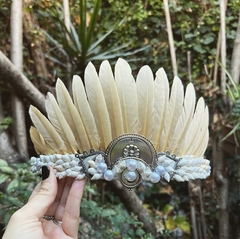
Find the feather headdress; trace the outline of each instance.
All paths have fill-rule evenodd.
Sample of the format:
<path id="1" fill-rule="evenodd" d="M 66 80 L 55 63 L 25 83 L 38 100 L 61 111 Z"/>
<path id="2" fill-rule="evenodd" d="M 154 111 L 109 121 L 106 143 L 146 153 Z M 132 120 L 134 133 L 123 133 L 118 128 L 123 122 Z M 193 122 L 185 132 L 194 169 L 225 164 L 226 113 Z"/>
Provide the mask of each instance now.
<path id="1" fill-rule="evenodd" d="M 43 163 L 54 167 L 57 177 L 61 178 L 69 176 L 81 179 L 86 176 L 96 179 L 103 178 L 107 180 L 117 178 L 127 187 L 131 188 L 136 186 L 143 180 L 154 182 L 164 179 L 168 181 L 172 179 L 179 181 L 201 178 L 206 178 L 210 173 L 209 161 L 203 156 L 207 146 L 209 137 L 208 126 L 209 122 L 208 109 L 202 97 L 196 102 L 196 96 L 193 84 L 189 82 L 185 91 L 182 83 L 178 76 L 174 78 L 171 91 L 166 74 L 162 68 L 157 71 L 155 79 L 151 70 L 148 66 L 143 66 L 140 70 L 135 81 L 129 64 L 125 60 L 121 59 L 116 62 L 114 75 L 108 61 L 102 62 L 98 74 L 92 63 L 87 64 L 84 77 L 85 88 L 80 76 L 73 76 L 73 95 L 72 99 L 62 81 L 58 79 L 56 85 L 56 99 L 51 93 L 47 93 L 46 102 L 47 118 L 32 105 L 29 110 L 30 116 L 35 127 L 31 127 L 30 135 L 39 158 L 31 157 L 33 171 L 39 171 Z"/>

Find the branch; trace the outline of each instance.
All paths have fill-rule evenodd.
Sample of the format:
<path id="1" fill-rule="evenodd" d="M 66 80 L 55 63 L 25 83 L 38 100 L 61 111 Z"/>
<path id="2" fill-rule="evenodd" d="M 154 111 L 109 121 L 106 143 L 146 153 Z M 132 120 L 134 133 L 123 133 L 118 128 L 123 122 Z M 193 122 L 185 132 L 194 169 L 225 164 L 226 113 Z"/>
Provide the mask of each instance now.
<path id="1" fill-rule="evenodd" d="M 142 202 L 134 192 L 134 191 L 131 192 L 126 188 L 118 181 L 115 180 L 113 181 L 108 182 L 108 184 L 111 188 L 118 196 L 121 200 L 124 205 L 129 212 L 133 212 L 144 225 L 143 226 L 145 230 L 149 233 L 151 233 L 154 237 L 155 239 L 156 233 L 156 229 L 154 221 L 145 208 L 143 207 Z"/>
<path id="2" fill-rule="evenodd" d="M 39 92 L 37 88 L 32 84 L 24 74 L 20 72 L 4 54 L 0 50 L 0 78 L 9 83 L 15 90 L 17 94 L 21 94 L 21 96 L 25 97 L 28 101 L 39 109 L 42 113 L 46 114 L 45 105 L 45 98 L 43 94 Z"/>

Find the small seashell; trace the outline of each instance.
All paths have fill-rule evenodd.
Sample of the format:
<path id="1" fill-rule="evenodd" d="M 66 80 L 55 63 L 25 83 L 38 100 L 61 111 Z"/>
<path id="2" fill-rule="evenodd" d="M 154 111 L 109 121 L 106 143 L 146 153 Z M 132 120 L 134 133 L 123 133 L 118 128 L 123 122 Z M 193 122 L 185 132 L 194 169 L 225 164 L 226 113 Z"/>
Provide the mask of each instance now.
<path id="1" fill-rule="evenodd" d="M 98 154 L 95 159 L 96 164 L 101 163 L 103 160 L 104 162 L 104 159 L 102 155 L 103 154 Z"/>
<path id="2" fill-rule="evenodd" d="M 79 175 L 75 178 L 78 180 L 82 180 L 85 176 L 85 174 L 77 174 Z"/>
<path id="3" fill-rule="evenodd" d="M 64 155 L 62 155 L 62 157 L 63 161 L 68 162 L 72 161 L 71 160 L 68 154 Z"/>
<path id="4" fill-rule="evenodd" d="M 76 166 L 72 168 L 73 171 L 80 172 L 82 169 L 82 167 L 80 166 Z"/>
<path id="5" fill-rule="evenodd" d="M 163 176 L 166 181 L 169 182 L 170 180 L 170 176 L 168 172 L 165 172 Z"/>
<path id="6" fill-rule="evenodd" d="M 57 165 L 61 165 L 65 162 L 61 159 L 59 159 L 55 162 L 56 164 Z"/>
<path id="7" fill-rule="evenodd" d="M 79 172 L 76 172 L 72 171 L 68 174 L 67 175 L 67 176 L 71 177 L 75 177 L 74 178 L 78 176 Z"/>
<path id="8" fill-rule="evenodd" d="M 72 166 L 67 162 L 62 164 L 63 167 L 68 169 L 69 168 Z"/>
<path id="9" fill-rule="evenodd" d="M 143 163 L 139 161 L 138 171 L 141 173 L 143 173 L 145 171 L 146 167 L 147 166 Z"/>
<path id="10" fill-rule="evenodd" d="M 51 167 L 54 167 L 55 165 L 55 163 L 51 162 L 50 162 L 47 164 Z"/>
<path id="11" fill-rule="evenodd" d="M 88 174 L 89 173 L 93 175 L 98 172 L 97 171 L 97 170 L 93 168 L 89 168 L 88 170 Z"/>
<path id="12" fill-rule="evenodd" d="M 54 167 L 56 170 L 60 172 L 65 171 L 65 170 L 62 165 L 55 165 Z"/>
<path id="13" fill-rule="evenodd" d="M 92 160 L 88 160 L 88 163 L 90 167 L 95 168 L 96 168 L 96 163 Z"/>
<path id="14" fill-rule="evenodd" d="M 185 180 L 179 175 L 175 174 L 173 177 L 173 179 L 174 179 L 179 182 L 183 182 Z"/>
<path id="15" fill-rule="evenodd" d="M 91 179 L 92 180 L 97 180 L 101 178 L 102 178 L 102 174 L 96 173 L 95 173 Z"/>
<path id="16" fill-rule="evenodd" d="M 78 161 L 72 160 L 74 161 L 72 161 L 69 163 L 71 167 L 77 166 L 78 165 Z"/>
<path id="17" fill-rule="evenodd" d="M 159 157 L 158 157 L 157 161 L 159 162 L 157 163 L 162 163 L 166 160 L 166 156 L 164 155 Z"/>

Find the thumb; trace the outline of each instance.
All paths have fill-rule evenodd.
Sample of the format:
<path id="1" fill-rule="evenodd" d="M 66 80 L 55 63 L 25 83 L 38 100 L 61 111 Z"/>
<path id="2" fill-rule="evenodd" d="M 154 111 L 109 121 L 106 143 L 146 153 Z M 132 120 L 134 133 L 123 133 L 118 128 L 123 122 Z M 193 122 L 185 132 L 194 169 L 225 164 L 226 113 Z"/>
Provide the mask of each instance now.
<path id="1" fill-rule="evenodd" d="M 46 165 L 45 164 L 42 168 L 42 180 L 38 186 L 35 189 L 28 202 L 25 206 L 22 207 L 21 211 L 25 213 L 29 216 L 32 216 L 40 218 L 46 213 L 48 209 L 54 201 L 57 193 L 57 180 L 54 172 L 52 168 Z"/>

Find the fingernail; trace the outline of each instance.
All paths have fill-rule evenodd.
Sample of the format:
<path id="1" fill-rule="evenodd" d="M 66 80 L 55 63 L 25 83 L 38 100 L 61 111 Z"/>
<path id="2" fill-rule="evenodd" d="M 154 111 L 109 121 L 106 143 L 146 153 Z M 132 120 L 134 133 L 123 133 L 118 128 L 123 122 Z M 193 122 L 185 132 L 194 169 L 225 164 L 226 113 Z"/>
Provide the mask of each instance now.
<path id="1" fill-rule="evenodd" d="M 48 165 L 44 165 L 43 167 L 42 165 L 42 180 L 44 180 L 48 178 L 50 174 L 50 169 Z"/>

